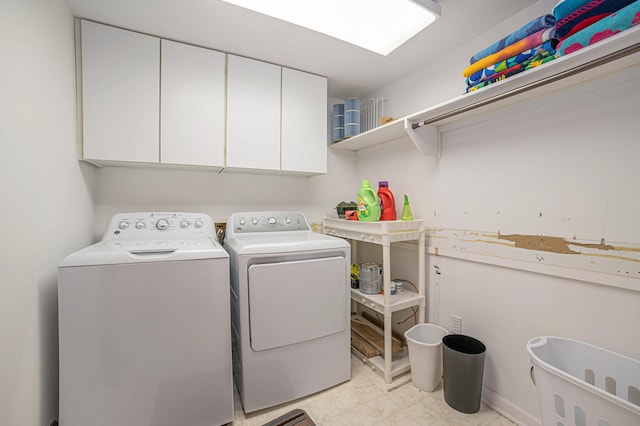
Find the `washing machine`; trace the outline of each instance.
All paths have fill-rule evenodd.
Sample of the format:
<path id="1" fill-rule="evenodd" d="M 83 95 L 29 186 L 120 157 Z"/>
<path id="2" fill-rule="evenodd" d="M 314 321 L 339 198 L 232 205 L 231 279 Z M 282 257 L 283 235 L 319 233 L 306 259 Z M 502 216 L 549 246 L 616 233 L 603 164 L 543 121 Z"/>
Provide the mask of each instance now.
<path id="1" fill-rule="evenodd" d="M 244 411 L 248 413 L 297 399 L 331 387 L 350 379 L 350 327 L 349 320 L 350 274 L 350 246 L 345 240 L 312 232 L 304 215 L 299 212 L 271 212 L 232 213 L 227 222 L 224 245 L 230 256 L 233 359 L 235 381 Z"/>
<path id="2" fill-rule="evenodd" d="M 65 426 L 109 425 L 128 426 L 200 426 L 223 425 L 233 420 L 233 387 L 231 354 L 228 255 L 216 239 L 214 222 L 205 214 L 149 212 L 117 214 L 111 220 L 101 241 L 66 257 L 58 268 L 59 336 L 59 422 Z"/>

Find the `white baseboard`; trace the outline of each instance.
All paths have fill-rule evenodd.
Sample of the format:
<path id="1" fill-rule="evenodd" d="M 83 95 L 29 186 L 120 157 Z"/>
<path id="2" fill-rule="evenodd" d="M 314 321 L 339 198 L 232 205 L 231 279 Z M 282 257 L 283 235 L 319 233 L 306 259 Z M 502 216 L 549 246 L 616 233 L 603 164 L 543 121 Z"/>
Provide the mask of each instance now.
<path id="1" fill-rule="evenodd" d="M 520 407 L 515 405 L 506 399 L 489 389 L 483 386 L 482 395 L 482 401 L 488 406 L 509 420 L 518 425 L 523 426 L 541 426 L 541 421 L 537 416 L 525 411 Z"/>

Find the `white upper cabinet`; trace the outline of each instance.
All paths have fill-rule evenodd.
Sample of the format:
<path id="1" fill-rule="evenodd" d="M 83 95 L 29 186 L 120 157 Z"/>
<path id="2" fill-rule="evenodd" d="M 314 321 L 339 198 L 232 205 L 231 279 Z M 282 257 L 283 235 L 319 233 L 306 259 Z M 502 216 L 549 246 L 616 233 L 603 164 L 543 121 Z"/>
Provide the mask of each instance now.
<path id="1" fill-rule="evenodd" d="M 167 164 L 192 165 L 224 167 L 225 132 L 225 54 L 220 52 L 166 40 L 162 40 L 161 79 L 161 105 L 160 162 Z"/>
<path id="2" fill-rule="evenodd" d="M 315 174 L 326 173 L 327 163 L 327 82 L 326 78 L 246 58 L 228 55 L 227 93 L 227 166 L 267 170 L 279 170 Z"/>
<path id="3" fill-rule="evenodd" d="M 82 158 L 96 164 L 109 165 L 145 164 L 280 171 L 310 174 L 327 173 L 327 82 L 326 78 L 251 59 L 159 38 L 83 20 L 76 20 L 79 31 L 79 100 L 81 104 Z"/>
<path id="4" fill-rule="evenodd" d="M 157 163 L 159 159 L 159 87 L 160 39 L 83 20 L 81 24 L 82 61 L 83 157 L 90 160 L 145 162 Z"/>
<path id="5" fill-rule="evenodd" d="M 281 147 L 281 169 L 288 171 L 315 173 L 326 173 L 327 169 L 327 79 L 322 77 L 290 69 L 282 68 L 282 124 Z"/>
<path id="6" fill-rule="evenodd" d="M 269 170 L 280 170 L 280 147 L 281 67 L 259 61 L 228 54 L 227 83 L 227 167 Z"/>

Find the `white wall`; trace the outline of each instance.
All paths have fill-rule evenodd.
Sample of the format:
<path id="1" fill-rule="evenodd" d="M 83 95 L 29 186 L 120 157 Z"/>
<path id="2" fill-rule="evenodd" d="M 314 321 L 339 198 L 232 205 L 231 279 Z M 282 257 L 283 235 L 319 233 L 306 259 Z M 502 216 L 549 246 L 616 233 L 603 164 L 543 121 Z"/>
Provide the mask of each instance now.
<path id="1" fill-rule="evenodd" d="M 319 223 L 325 215 L 335 214 L 335 207 L 339 202 L 354 199 L 358 190 L 352 186 L 355 181 L 355 157 L 352 152 L 342 153 L 328 152 L 327 175 L 312 176 L 288 175 L 274 173 L 213 172 L 200 171 L 156 169 L 104 168 L 97 170 L 97 191 L 96 206 L 97 216 L 95 234 L 98 239 L 112 215 L 119 212 L 134 211 L 196 211 L 205 213 L 216 219 L 226 219 L 232 212 L 247 211 L 286 210 L 303 211 L 311 223 Z M 329 108 L 340 100 L 328 99 Z M 327 130 L 331 135 L 331 123 L 327 123 Z"/>
<path id="2" fill-rule="evenodd" d="M 409 194 L 415 217 L 424 218 L 427 226 L 433 229 L 428 241 L 432 254 L 428 256 L 429 278 L 429 319 L 450 329 L 452 313 L 463 317 L 462 332 L 482 340 L 487 346 L 483 396 L 486 402 L 522 424 L 537 424 L 539 418 L 535 388 L 530 381 L 526 342 L 537 335 L 557 335 L 585 341 L 640 360 L 636 326 L 640 321 L 640 271 L 638 251 L 640 244 L 640 199 L 636 196 L 640 173 L 636 160 L 640 155 L 638 142 L 640 99 L 640 67 L 636 58 L 635 66 L 603 79 L 531 101 L 527 104 L 442 127 L 443 147 L 441 160 L 420 156 L 407 138 L 357 153 L 357 179 L 387 180 L 397 199 L 404 193 Z M 459 47 L 433 65 L 426 66 L 372 95 L 388 97 L 391 114 L 400 117 L 461 94 L 465 84 L 461 73 L 471 54 L 553 7 L 554 1 L 540 1 L 506 23 Z M 561 254 L 516 247 L 497 235 L 551 236 L 570 242 L 608 243 L 617 250 L 595 250 L 574 246 L 581 254 Z M 396 249 L 392 255 L 408 259 L 415 254 Z"/>
<path id="3" fill-rule="evenodd" d="M 330 154 L 328 161 L 329 174 L 313 177 L 290 175 L 230 172 L 217 173 L 205 171 L 142 169 L 107 167 L 97 170 L 97 193 L 96 206 L 97 212 L 96 237 L 101 235 L 109 219 L 114 213 L 132 211 L 196 211 L 205 213 L 216 219 L 226 219 L 231 213 L 241 211 L 290 210 L 301 211 L 307 215 L 309 221 L 317 223 L 339 202 L 351 197 L 352 188 L 343 182 L 353 182 L 355 171 L 353 156 Z"/>
<path id="4" fill-rule="evenodd" d="M 1 0 L 0 5 L 0 51 L 2 55 L 0 78 L 0 140 L 2 151 L 0 158 L 0 218 L 3 240 L 0 249 L 0 425 L 49 425 L 57 416 L 58 405 L 57 286 L 57 265 L 64 256 L 92 241 L 93 213 L 91 190 L 93 171 L 77 162 L 75 114 L 75 72 L 72 16 L 62 0 Z"/>

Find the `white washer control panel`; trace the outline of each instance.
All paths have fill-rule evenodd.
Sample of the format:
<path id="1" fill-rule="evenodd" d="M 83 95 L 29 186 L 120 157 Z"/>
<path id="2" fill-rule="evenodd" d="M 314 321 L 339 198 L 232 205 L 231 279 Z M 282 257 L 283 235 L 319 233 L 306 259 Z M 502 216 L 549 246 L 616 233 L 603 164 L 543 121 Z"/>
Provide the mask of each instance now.
<path id="1" fill-rule="evenodd" d="M 310 231 L 310 227 L 303 213 L 297 212 L 267 211 L 269 212 L 250 212 L 236 213 L 232 214 L 227 222 L 227 235 L 246 233 L 265 232 L 306 231 Z"/>
<path id="2" fill-rule="evenodd" d="M 101 241 L 112 241 L 146 239 L 181 239 L 186 240 L 191 239 L 195 240 L 208 237 L 215 237 L 215 226 L 212 220 L 208 215 L 199 213 L 165 212 L 141 212 L 137 213 L 121 213 L 113 216 Z"/>

